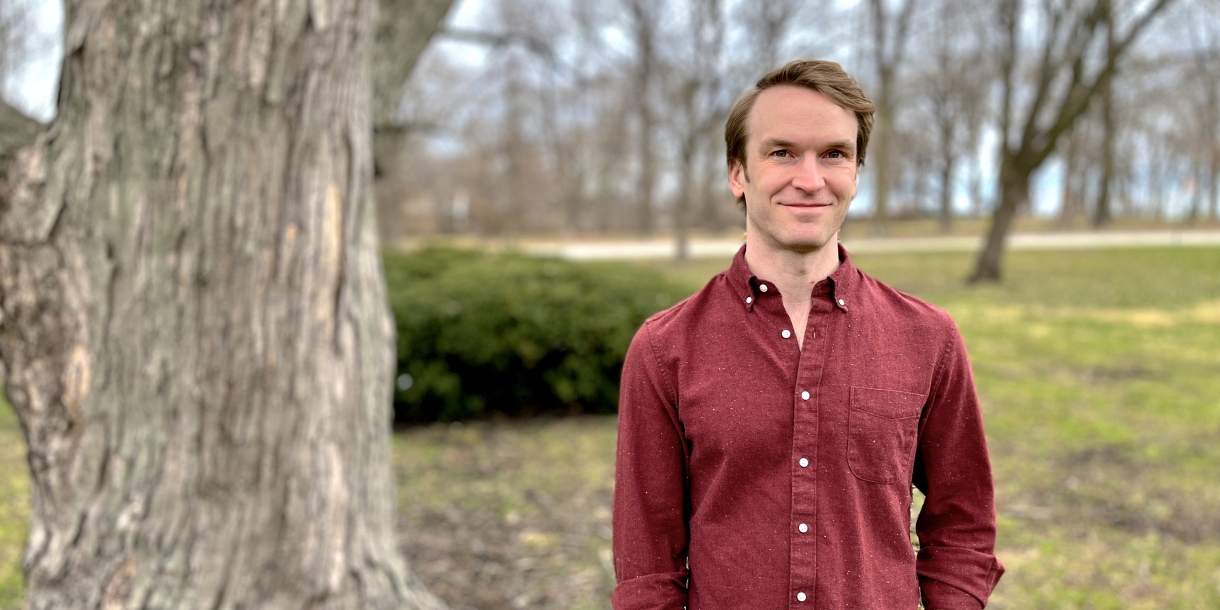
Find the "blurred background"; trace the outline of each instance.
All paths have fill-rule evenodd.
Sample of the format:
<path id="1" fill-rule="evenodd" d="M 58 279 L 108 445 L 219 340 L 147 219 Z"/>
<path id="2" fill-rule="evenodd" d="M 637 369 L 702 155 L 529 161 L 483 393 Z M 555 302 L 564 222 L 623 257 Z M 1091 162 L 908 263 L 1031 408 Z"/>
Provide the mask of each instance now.
<path id="1" fill-rule="evenodd" d="M 1008 568 L 989 608 L 1215 608 L 1220 599 L 1220 311 L 1220 3 L 1215 0 L 1049 2 L 734 0 L 457 0 L 392 105 L 377 110 L 375 187 L 386 274 L 398 329 L 394 452 L 402 547 L 419 579 L 454 608 L 606 608 L 613 583 L 610 531 L 618 373 L 627 344 L 643 318 L 682 299 L 726 267 L 741 240 L 743 217 L 726 186 L 722 125 L 732 104 L 762 73 L 793 58 L 818 57 L 840 61 L 878 104 L 878 124 L 843 238 L 862 270 L 949 310 L 963 330 L 974 364 L 996 472 L 1000 527 L 999 556 Z M 5 102 L 43 121 L 53 118 L 63 19 L 59 3 L 5 0 L 0 1 L 0 76 Z M 21 429 L 7 406 L 0 419 L 0 607 L 21 606 L 20 554 L 27 534 L 29 485 Z M 988 244 L 1009 253 L 995 262 L 995 277 L 980 273 Z"/>

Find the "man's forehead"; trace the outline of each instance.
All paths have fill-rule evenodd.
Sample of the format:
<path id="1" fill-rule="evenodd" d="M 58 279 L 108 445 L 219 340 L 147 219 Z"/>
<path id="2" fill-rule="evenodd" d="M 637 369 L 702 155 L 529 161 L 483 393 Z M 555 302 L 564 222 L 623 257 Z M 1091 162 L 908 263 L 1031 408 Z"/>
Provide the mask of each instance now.
<path id="1" fill-rule="evenodd" d="M 840 105 L 821 93 L 809 88 L 790 85 L 780 85 L 762 90 L 751 109 L 748 121 L 750 139 L 759 144 L 762 140 L 790 142 L 800 134 L 818 133 L 833 138 L 836 133 L 845 136 L 849 135 L 853 145 L 858 125 L 857 117 L 853 111 Z"/>

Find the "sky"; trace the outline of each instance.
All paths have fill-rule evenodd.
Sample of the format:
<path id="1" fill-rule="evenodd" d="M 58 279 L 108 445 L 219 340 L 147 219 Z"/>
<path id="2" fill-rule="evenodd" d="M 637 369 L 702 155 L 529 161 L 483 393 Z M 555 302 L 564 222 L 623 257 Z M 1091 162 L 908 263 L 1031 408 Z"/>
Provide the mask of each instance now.
<path id="1" fill-rule="evenodd" d="M 54 117 L 62 50 L 63 7 L 60 0 L 23 0 L 37 7 L 32 12 L 35 21 L 29 25 L 43 35 L 37 37 L 44 41 L 45 48 L 33 54 L 25 64 L 18 67 L 0 86 L 0 94 L 11 105 L 46 123 Z M 1055 163 L 1050 163 L 1034 185 L 1035 214 L 1049 214 L 1057 210 L 1059 202 L 1059 169 Z M 459 0 L 449 17 L 449 23 L 457 27 L 475 27 L 483 21 L 482 15 L 487 9 L 486 0 Z M 476 65 L 481 63 L 484 50 L 477 45 L 451 44 L 446 46 L 446 53 L 462 58 Z M 858 213 L 866 213 L 871 206 L 871 196 L 866 185 L 872 180 L 862 175 L 862 191 L 853 209 Z M 843 6 L 854 4 L 857 0 L 838 0 Z M 964 200 L 964 192 L 958 197 Z"/>
<path id="2" fill-rule="evenodd" d="M 62 50 L 62 36 L 58 35 L 63 26 L 63 8 L 60 0 L 26 0 L 37 8 L 33 11 L 34 23 L 28 24 L 43 35 L 35 37 L 48 43 L 44 49 L 14 71 L 0 87 L 4 98 L 9 104 L 35 118 L 45 122 L 50 121 L 54 117 Z"/>

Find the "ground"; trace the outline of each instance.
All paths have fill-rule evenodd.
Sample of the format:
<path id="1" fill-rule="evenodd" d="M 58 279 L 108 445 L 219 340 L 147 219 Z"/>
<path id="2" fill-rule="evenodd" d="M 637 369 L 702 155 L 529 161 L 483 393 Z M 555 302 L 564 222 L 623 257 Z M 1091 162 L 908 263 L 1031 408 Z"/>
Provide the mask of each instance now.
<path id="1" fill-rule="evenodd" d="M 988 608 L 1113 609 L 1220 608 L 1220 490 L 1215 483 L 1220 454 L 1220 248 L 1200 247 L 1064 251 L 1023 251 L 1010 253 L 1005 284 L 968 289 L 961 285 L 973 258 L 967 253 L 858 255 L 856 264 L 891 284 L 947 308 L 958 321 L 973 359 L 996 473 L 1000 532 L 998 554 L 1008 569 Z M 443 423 L 397 430 L 392 454 L 399 483 L 401 538 L 412 567 L 455 610 L 517 608 L 561 609 L 606 608 L 613 583 L 609 536 L 616 420 L 613 416 Z M 9 408 L 0 412 L 0 608 L 20 606 L 19 557 L 29 510 L 21 433 Z M 727 264 L 727 259 L 684 264 L 652 263 L 694 289 Z"/>

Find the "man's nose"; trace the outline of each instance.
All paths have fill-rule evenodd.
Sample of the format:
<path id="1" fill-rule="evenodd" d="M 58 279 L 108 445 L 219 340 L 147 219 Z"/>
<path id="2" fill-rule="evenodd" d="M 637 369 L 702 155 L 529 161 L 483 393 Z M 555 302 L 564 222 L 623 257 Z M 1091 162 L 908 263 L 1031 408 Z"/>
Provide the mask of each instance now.
<path id="1" fill-rule="evenodd" d="M 822 169 L 816 157 L 805 157 L 795 169 L 797 174 L 793 177 L 792 184 L 795 188 L 811 193 L 821 189 L 825 186 L 825 180 L 822 174 Z"/>

